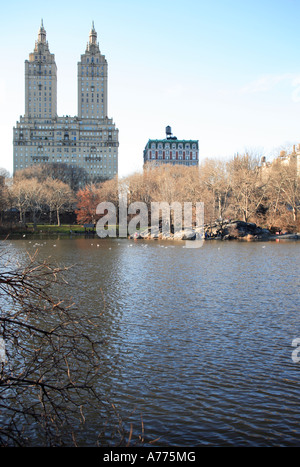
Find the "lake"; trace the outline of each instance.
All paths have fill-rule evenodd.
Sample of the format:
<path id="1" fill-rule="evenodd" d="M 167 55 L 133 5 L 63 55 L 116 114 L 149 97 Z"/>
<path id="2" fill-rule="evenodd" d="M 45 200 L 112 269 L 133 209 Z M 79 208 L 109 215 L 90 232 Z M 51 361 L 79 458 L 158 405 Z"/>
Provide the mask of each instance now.
<path id="1" fill-rule="evenodd" d="M 96 311 L 103 311 L 103 324 L 101 335 L 105 342 L 103 348 L 105 372 L 102 390 L 123 415 L 132 413 L 130 419 L 138 431 L 142 414 L 146 440 L 160 438 L 156 446 L 300 446 L 300 364 L 292 360 L 292 340 L 300 337 L 300 243 L 292 241 L 280 242 L 234 242 L 206 241 L 202 248 L 194 249 L 185 248 L 185 242 L 87 238 L 62 238 L 7 240 L 6 248 L 12 256 L 23 258 L 25 251 L 32 252 L 38 248 L 40 257 L 51 256 L 52 260 L 66 266 L 75 265 L 70 271 L 71 278 L 77 284 L 74 296 L 77 304 L 87 317 Z"/>

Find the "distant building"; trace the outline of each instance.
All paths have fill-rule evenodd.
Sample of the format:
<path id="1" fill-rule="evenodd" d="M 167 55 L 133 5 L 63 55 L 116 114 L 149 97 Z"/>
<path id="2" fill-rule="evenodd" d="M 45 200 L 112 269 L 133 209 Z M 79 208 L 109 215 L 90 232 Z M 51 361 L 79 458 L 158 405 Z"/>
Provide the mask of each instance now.
<path id="1" fill-rule="evenodd" d="M 170 126 L 166 126 L 166 138 L 162 139 L 149 139 L 145 147 L 143 156 L 144 160 L 144 165 L 148 164 L 155 165 L 167 164 L 176 165 L 195 166 L 199 165 L 199 159 L 198 140 L 182 140 L 178 139 L 172 135 Z"/>
<path id="2" fill-rule="evenodd" d="M 118 131 L 112 119 L 107 117 L 107 61 L 100 51 L 96 32 L 93 23 L 85 52 L 82 56 L 77 68 L 78 88 L 78 116 L 57 116 L 57 70 L 54 54 L 50 53 L 45 30 L 42 22 L 33 53 L 29 53 L 29 60 L 25 60 L 25 113 L 16 124 L 13 130 L 13 142 L 14 172 L 39 163 L 57 163 L 62 162 L 84 168 L 90 177 L 112 178 L 118 173 Z"/>
<path id="3" fill-rule="evenodd" d="M 266 159 L 263 155 L 261 162 L 261 164 L 262 168 L 266 170 L 266 169 L 271 168 L 273 164 L 281 164 L 284 166 L 289 166 L 293 165 L 298 176 L 300 176 L 300 144 L 298 144 L 297 147 L 294 144 L 292 150 L 288 152 L 284 150 L 281 151 L 278 157 L 277 157 L 271 162 L 266 162 Z"/>
<path id="4" fill-rule="evenodd" d="M 282 151 L 277 159 L 279 161 L 283 164 L 286 165 L 294 164 L 297 172 L 297 175 L 300 176 L 300 144 L 298 144 L 297 147 L 294 144 L 292 150 L 289 154 L 285 151 Z"/>

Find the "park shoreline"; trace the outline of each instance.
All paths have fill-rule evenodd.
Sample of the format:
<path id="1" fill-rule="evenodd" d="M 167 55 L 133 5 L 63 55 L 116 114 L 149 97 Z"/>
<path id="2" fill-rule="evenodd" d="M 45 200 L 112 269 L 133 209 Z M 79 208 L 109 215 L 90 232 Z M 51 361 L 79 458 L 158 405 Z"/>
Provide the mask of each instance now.
<path id="1" fill-rule="evenodd" d="M 162 228 L 151 229 L 150 227 L 143 231 L 137 231 L 127 237 L 130 239 L 181 241 L 192 241 L 200 238 L 206 241 L 214 240 L 219 241 L 237 240 L 240 241 L 271 241 L 294 240 L 300 240 L 300 233 L 292 232 L 272 232 L 255 224 L 237 220 L 233 221 L 217 221 L 211 224 L 205 224 L 203 229 L 186 229 L 173 233 L 171 232 L 163 233 Z M 59 235 L 71 238 L 78 238 L 78 236 L 91 237 L 97 237 L 96 225 L 88 229 L 83 225 L 68 225 L 59 226 L 53 225 L 38 225 L 35 229 L 31 226 L 11 228 L 6 228 L 0 227 L 0 239 L 14 239 L 55 236 Z"/>

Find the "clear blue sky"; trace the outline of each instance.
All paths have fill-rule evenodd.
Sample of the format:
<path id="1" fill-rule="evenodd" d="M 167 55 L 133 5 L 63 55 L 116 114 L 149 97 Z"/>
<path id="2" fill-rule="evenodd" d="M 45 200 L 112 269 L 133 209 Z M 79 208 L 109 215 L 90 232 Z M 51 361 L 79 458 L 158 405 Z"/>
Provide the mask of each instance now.
<path id="1" fill-rule="evenodd" d="M 166 125 L 170 125 L 178 139 L 199 139 L 200 158 L 212 157 L 227 158 L 248 148 L 258 150 L 268 155 L 283 144 L 300 142 L 300 0 L 126 0 L 53 1 L 43 2 L 34 0 L 2 2 L 0 24 L 1 71 L 0 84 L 0 131 L 1 143 L 0 166 L 12 171 L 12 129 L 19 116 L 24 114 L 24 62 L 33 49 L 42 17 L 51 53 L 55 54 L 58 71 L 58 115 L 77 115 L 77 63 L 85 49 L 92 21 L 94 21 L 101 52 L 107 57 L 109 68 L 108 116 L 113 118 L 120 132 L 119 171 L 120 176 L 141 170 L 143 150 L 148 140 L 164 137 Z"/>

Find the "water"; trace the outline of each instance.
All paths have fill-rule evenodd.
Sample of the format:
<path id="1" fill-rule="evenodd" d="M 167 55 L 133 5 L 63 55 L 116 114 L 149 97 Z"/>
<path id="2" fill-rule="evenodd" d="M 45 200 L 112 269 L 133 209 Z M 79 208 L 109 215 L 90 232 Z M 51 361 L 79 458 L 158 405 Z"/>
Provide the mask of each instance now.
<path id="1" fill-rule="evenodd" d="M 142 415 L 147 440 L 160 438 L 156 446 L 300 446 L 300 364 L 292 361 L 292 340 L 300 336 L 299 290 L 300 264 L 300 242 L 206 242 L 201 249 L 184 249 L 185 242 L 173 242 L 87 239 L 82 238 L 62 239 L 16 240 L 8 242 L 6 248 L 19 257 L 38 248 L 42 258 L 51 255 L 52 260 L 66 266 L 74 264 L 70 277 L 76 284 L 75 298 L 78 306 L 87 316 L 96 312 L 103 312 L 103 324 L 101 337 L 105 343 L 103 348 L 104 372 L 102 390 L 124 415 L 132 413 L 130 419 L 138 429 Z"/>

